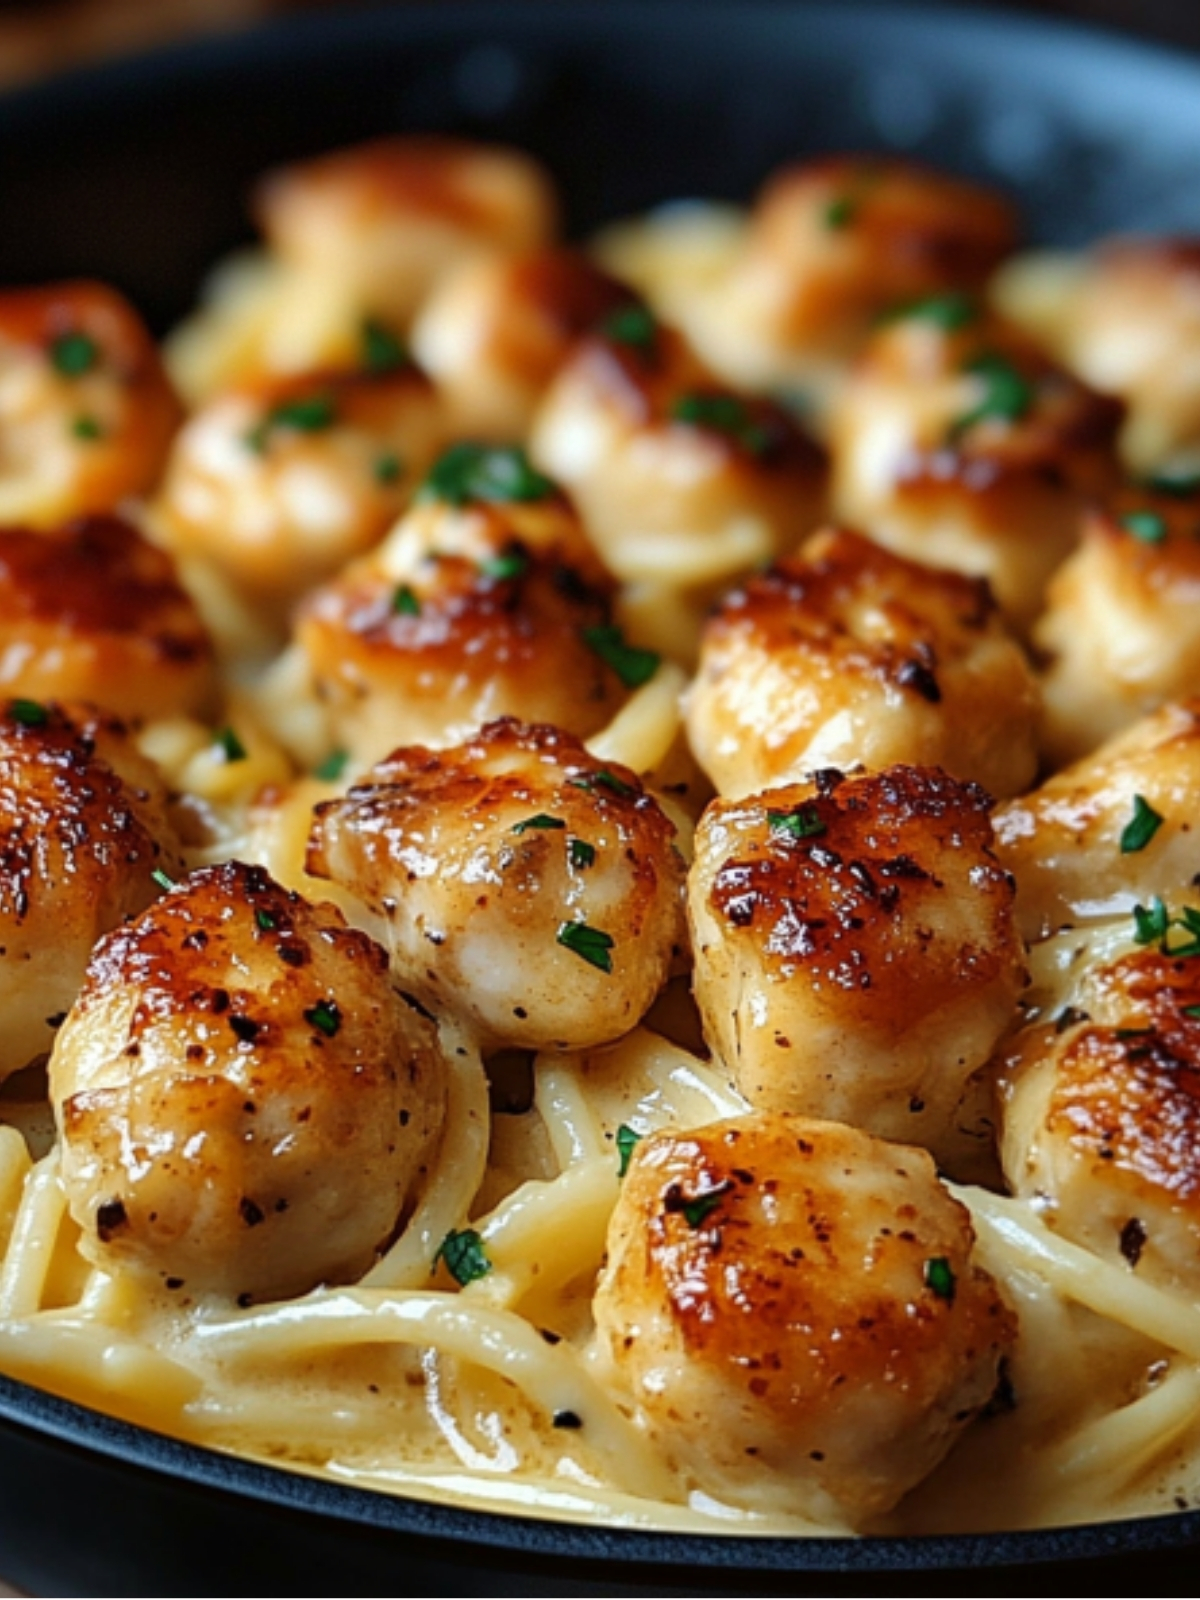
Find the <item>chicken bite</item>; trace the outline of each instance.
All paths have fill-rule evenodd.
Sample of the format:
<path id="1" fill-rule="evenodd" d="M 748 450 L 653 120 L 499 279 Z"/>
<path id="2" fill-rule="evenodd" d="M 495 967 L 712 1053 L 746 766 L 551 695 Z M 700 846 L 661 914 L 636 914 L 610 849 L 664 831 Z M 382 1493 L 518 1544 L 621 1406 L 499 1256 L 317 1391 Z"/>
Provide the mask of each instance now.
<path id="1" fill-rule="evenodd" d="M 689 916 L 695 959 L 694 988 L 707 1042 L 754 1106 L 851 1123 L 879 1136 L 929 1147 L 945 1167 L 958 1141 L 957 1114 L 969 1077 L 986 1062 L 1011 1019 L 1025 981 L 1024 950 L 1013 921 L 1014 883 L 992 855 L 987 795 L 936 770 L 896 766 L 880 773 L 847 778 L 837 771 L 738 801 L 715 801 L 700 820 L 688 885 Z"/>
<path id="2" fill-rule="evenodd" d="M 831 530 L 815 535 L 795 557 L 786 558 L 727 597 L 706 627 L 699 671 L 685 702 L 688 733 L 697 758 L 722 795 L 737 796 L 789 782 L 821 767 L 885 767 L 900 762 L 942 767 L 956 777 L 977 782 L 994 795 L 1016 794 L 1028 785 L 1036 769 L 1035 736 L 1038 701 L 1036 682 L 1021 649 L 1002 627 L 984 582 L 894 556 L 853 531 Z"/>
<path id="3" fill-rule="evenodd" d="M 971 1260 L 973 1233 L 967 1211 L 944 1191 L 925 1152 L 883 1142 L 857 1129 L 788 1115 L 756 1113 L 689 1131 L 659 1133 L 637 1144 L 610 1227 L 607 1259 L 594 1300 L 599 1361 L 635 1402 L 651 1435 L 697 1487 L 735 1504 L 857 1527 L 892 1505 L 935 1466 L 995 1391 L 1000 1362 L 1014 1341 L 1015 1321 L 992 1278 Z"/>
<path id="4" fill-rule="evenodd" d="M 610 1041 L 634 1028 L 658 994 L 683 946 L 683 864 L 674 844 L 674 826 L 628 768 L 598 762 L 568 732 L 504 719 L 486 725 L 465 746 L 434 752 L 420 747 L 396 751 L 342 797 L 316 807 L 306 870 L 353 893 L 383 920 L 397 981 L 431 1009 L 464 1018 L 488 1048 L 581 1049 Z"/>
<path id="5" fill-rule="evenodd" d="M 299 1295 L 323 1282 L 351 1280 L 367 1268 L 398 1227 L 442 1114 L 446 1070 L 434 1029 L 393 991 L 384 952 L 329 905 L 312 905 L 277 886 L 263 870 L 232 862 L 195 872 L 137 920 L 118 929 L 98 946 L 79 998 L 59 1032 L 50 1064 L 50 1090 L 62 1141 L 63 1181 L 85 1255 L 104 1270 L 152 1281 L 170 1293 L 256 1300 Z"/>

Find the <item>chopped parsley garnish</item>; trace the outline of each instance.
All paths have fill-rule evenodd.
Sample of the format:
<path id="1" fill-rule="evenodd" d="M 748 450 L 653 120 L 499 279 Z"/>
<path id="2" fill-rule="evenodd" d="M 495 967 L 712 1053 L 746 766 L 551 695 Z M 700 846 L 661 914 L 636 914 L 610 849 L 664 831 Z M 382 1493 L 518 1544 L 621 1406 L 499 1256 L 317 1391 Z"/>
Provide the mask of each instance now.
<path id="1" fill-rule="evenodd" d="M 957 331 L 975 322 L 978 316 L 978 304 L 969 294 L 951 291 L 946 293 L 933 295 L 892 308 L 880 320 L 885 323 L 900 321 L 921 321 L 948 332 Z"/>
<path id="2" fill-rule="evenodd" d="M 476 1230 L 468 1228 L 461 1230 L 451 1230 L 442 1241 L 433 1258 L 434 1268 L 441 1261 L 455 1281 L 463 1286 L 486 1276 L 493 1268 L 487 1255 L 482 1237 Z"/>
<path id="3" fill-rule="evenodd" d="M 342 1021 L 341 1013 L 336 1001 L 322 999 L 303 1013 L 305 1020 L 327 1037 L 332 1038 L 339 1032 Z"/>
<path id="4" fill-rule="evenodd" d="M 801 806 L 790 812 L 768 811 L 767 819 L 772 832 L 783 833 L 797 839 L 806 839 L 820 836 L 826 833 L 827 828 L 817 812 L 815 806 L 809 804 Z"/>
<path id="5" fill-rule="evenodd" d="M 621 1124 L 617 1130 L 616 1135 L 616 1144 L 619 1157 L 618 1178 L 623 1178 L 627 1173 L 633 1153 L 642 1136 L 627 1124 Z"/>
<path id="6" fill-rule="evenodd" d="M 719 432 L 753 455 L 762 456 L 768 451 L 773 441 L 773 431 L 755 419 L 746 403 L 735 394 L 694 391 L 678 397 L 670 407 L 670 416 L 674 421 Z"/>
<path id="7" fill-rule="evenodd" d="M 659 653 L 627 644 L 620 628 L 614 625 L 585 627 L 580 634 L 585 644 L 607 665 L 614 671 L 626 688 L 637 688 L 648 682 L 657 672 L 661 659 Z"/>
<path id="8" fill-rule="evenodd" d="M 1151 944 L 1157 940 L 1165 940 L 1171 923 L 1165 904 L 1159 897 L 1155 897 L 1148 908 L 1138 905 L 1134 907 L 1135 933 L 1136 942 L 1141 945 Z"/>
<path id="9" fill-rule="evenodd" d="M 162 868 L 154 868 L 151 873 L 152 880 L 161 888 L 168 891 L 173 889 L 177 886 L 175 882 Z"/>
<path id="10" fill-rule="evenodd" d="M 719 1203 L 722 1196 L 733 1187 L 729 1180 L 725 1180 L 689 1200 L 684 1200 L 678 1207 L 691 1229 L 700 1228 Z"/>
<path id="11" fill-rule="evenodd" d="M 966 363 L 963 370 L 983 383 L 984 395 L 979 404 L 956 421 L 951 427 L 951 437 L 956 438 L 980 422 L 991 420 L 1015 422 L 1026 416 L 1034 401 L 1034 386 L 1005 358 L 996 354 L 983 354 Z"/>
<path id="12" fill-rule="evenodd" d="M 223 753 L 224 760 L 229 763 L 241 762 L 247 758 L 247 750 L 233 728 L 228 726 L 218 732 L 215 737 L 215 744 Z"/>
<path id="13" fill-rule="evenodd" d="M 619 778 L 607 768 L 601 768 L 597 772 L 570 778 L 568 782 L 573 786 L 592 793 L 599 788 L 607 789 L 613 794 L 623 798 L 633 797 L 636 792 L 634 788 Z"/>
<path id="14" fill-rule="evenodd" d="M 403 475 L 404 465 L 399 455 L 394 452 L 387 452 L 376 459 L 373 466 L 373 474 L 375 479 L 379 484 L 387 486 L 398 482 Z"/>
<path id="15" fill-rule="evenodd" d="M 1141 794 L 1135 794 L 1133 802 L 1133 815 L 1120 834 L 1120 849 L 1123 854 L 1140 852 L 1149 844 L 1163 823 L 1164 817 L 1153 809 Z"/>
<path id="16" fill-rule="evenodd" d="M 1135 906 L 1133 913 L 1135 924 L 1134 941 L 1140 945 L 1149 945 L 1157 942 L 1161 953 L 1172 958 L 1192 958 L 1200 955 L 1200 910 L 1185 906 L 1176 917 L 1170 914 L 1161 898 L 1155 896 L 1149 907 Z M 1170 943 L 1172 929 L 1186 936 L 1182 943 Z"/>
<path id="17" fill-rule="evenodd" d="M 612 973 L 612 960 L 611 953 L 614 943 L 612 936 L 585 923 L 562 923 L 557 930 L 556 941 L 602 972 Z"/>
<path id="18" fill-rule="evenodd" d="M 948 1259 L 944 1257 L 926 1259 L 924 1266 L 924 1283 L 934 1294 L 950 1303 L 954 1301 L 956 1290 L 956 1278 Z"/>
<path id="19" fill-rule="evenodd" d="M 570 865 L 574 868 L 580 870 L 589 868 L 594 864 L 596 857 L 596 848 L 588 842 L 573 836 L 568 842 L 568 853 Z"/>
<path id="20" fill-rule="evenodd" d="M 66 377 L 78 377 L 89 371 L 98 363 L 100 349 L 91 337 L 81 331 L 69 331 L 55 337 L 49 347 L 50 360 L 56 371 Z"/>
<path id="21" fill-rule="evenodd" d="M 531 829 L 538 830 L 559 830 L 565 828 L 565 821 L 543 813 L 522 820 L 513 826 L 510 831 L 514 833 L 521 834 Z"/>
<path id="22" fill-rule="evenodd" d="M 104 430 L 97 418 L 88 414 L 81 414 L 74 419 L 71 426 L 72 435 L 80 440 L 95 441 L 104 437 Z"/>
<path id="23" fill-rule="evenodd" d="M 1200 1019 L 1200 1004 L 1186 1006 L 1182 1008 L 1181 1014 L 1190 1019 Z"/>
<path id="24" fill-rule="evenodd" d="M 393 593 L 391 609 L 393 613 L 409 617 L 416 617 L 421 615 L 421 605 L 419 599 L 409 584 L 400 584 Z"/>
<path id="25" fill-rule="evenodd" d="M 496 447 L 461 441 L 450 447 L 433 466 L 416 495 L 417 502 L 436 500 L 460 507 L 472 502 L 493 503 L 524 503 L 540 501 L 556 493 L 554 483 L 534 468 L 522 449 L 515 447 Z"/>
<path id="26" fill-rule="evenodd" d="M 361 332 L 361 355 L 363 368 L 372 373 L 379 374 L 391 372 L 403 366 L 408 358 L 404 343 L 392 328 L 380 320 L 369 317 L 363 321 Z"/>
<path id="27" fill-rule="evenodd" d="M 602 337 L 642 352 L 650 352 L 655 348 L 658 332 L 658 323 L 653 313 L 644 305 L 632 304 L 613 310 L 599 324 L 598 330 Z"/>
<path id="28" fill-rule="evenodd" d="M 43 726 L 49 721 L 49 711 L 44 705 L 31 699 L 17 698 L 9 701 L 8 714 L 12 720 L 25 727 L 36 727 Z"/>
<path id="29" fill-rule="evenodd" d="M 823 211 L 823 220 L 826 227 L 834 231 L 839 231 L 849 226 L 858 214 L 859 202 L 850 196 L 840 196 L 829 202 Z"/>
<path id="30" fill-rule="evenodd" d="M 274 931 L 278 925 L 273 914 L 262 908 L 258 908 L 255 914 L 256 927 L 265 932 Z"/>
<path id="31" fill-rule="evenodd" d="M 335 781 L 343 776 L 349 760 L 349 752 L 343 749 L 335 749 L 320 762 L 314 770 L 314 776 L 322 780 Z"/>
<path id="32" fill-rule="evenodd" d="M 522 549 L 517 548 L 480 560 L 479 570 L 486 576 L 498 581 L 512 580 L 523 576 L 529 568 L 529 555 Z"/>
<path id="33" fill-rule="evenodd" d="M 1167 537 L 1167 523 L 1161 514 L 1147 510 L 1139 510 L 1122 515 L 1119 520 L 1122 528 L 1141 542 L 1153 544 L 1164 542 Z"/>
<path id="34" fill-rule="evenodd" d="M 1200 491 L 1200 470 L 1178 468 L 1161 470 L 1145 479 L 1145 487 L 1154 492 L 1173 497 L 1186 498 Z"/>
<path id="35" fill-rule="evenodd" d="M 245 435 L 245 443 L 253 450 L 260 452 L 265 449 L 272 432 L 282 429 L 308 433 L 320 432 L 329 427 L 336 421 L 336 406 L 331 396 L 323 394 L 314 394 L 279 403 L 270 409 L 262 420 Z"/>

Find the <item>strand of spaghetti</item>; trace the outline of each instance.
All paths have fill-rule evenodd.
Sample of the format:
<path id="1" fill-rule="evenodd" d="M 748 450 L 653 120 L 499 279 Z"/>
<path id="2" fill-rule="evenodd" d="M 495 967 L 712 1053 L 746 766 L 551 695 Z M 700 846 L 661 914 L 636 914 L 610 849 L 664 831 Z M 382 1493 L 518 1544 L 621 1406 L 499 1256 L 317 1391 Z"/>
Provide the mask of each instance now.
<path id="1" fill-rule="evenodd" d="M 571 1167 L 556 1180 L 525 1182 L 487 1218 L 475 1223 L 494 1269 L 462 1291 L 474 1301 L 511 1307 L 530 1288 L 553 1289 L 590 1267 L 599 1268 L 609 1221 L 618 1190 L 616 1162 L 608 1152 L 597 1159 Z"/>
<path id="2" fill-rule="evenodd" d="M 1129 1270 L 1116 1267 L 1052 1233 L 1019 1202 L 976 1189 L 950 1185 L 951 1191 L 969 1208 L 980 1235 L 980 1244 L 1048 1276 L 1065 1296 L 1194 1360 L 1200 1361 L 1200 1307 L 1147 1283 L 1138 1281 Z"/>
<path id="3" fill-rule="evenodd" d="M 48 1312 L 0 1323 L 0 1367 L 6 1374 L 82 1404 L 94 1406 L 140 1424 L 179 1433 L 187 1433 L 185 1406 L 199 1394 L 202 1385 L 196 1375 L 143 1339 L 121 1333 L 94 1320 L 63 1312 Z"/>
<path id="4" fill-rule="evenodd" d="M 435 1292 L 378 1292 L 360 1288 L 318 1293 L 306 1299 L 198 1326 L 193 1339 L 204 1353 L 226 1360 L 277 1358 L 366 1343 L 402 1343 L 428 1347 L 497 1373 L 517 1386 L 535 1406 L 551 1414 L 574 1413 L 586 1430 L 587 1441 L 610 1475 L 636 1495 L 670 1500 L 679 1497 L 673 1477 L 605 1389 L 591 1376 L 570 1344 L 549 1345 L 529 1323 L 509 1311 L 466 1305 L 462 1296 Z"/>
<path id="5" fill-rule="evenodd" d="M 616 761 L 640 773 L 650 772 L 663 761 L 676 737 L 680 726 L 680 697 L 687 684 L 687 676 L 677 665 L 663 661 L 649 682 L 637 691 L 608 725 L 586 742 L 591 754 L 601 761 Z"/>
<path id="6" fill-rule="evenodd" d="M 25 1138 L 16 1128 L 4 1126 L 0 1128 L 0 1247 L 6 1248 L 11 1235 L 32 1164 Z"/>
<path id="7" fill-rule="evenodd" d="M 55 1244 L 66 1209 L 66 1200 L 58 1177 L 58 1159 L 56 1149 L 32 1167 L 27 1177 L 0 1275 L 0 1321 L 25 1316 L 39 1309 L 50 1268 Z"/>
<path id="8" fill-rule="evenodd" d="M 671 1119 L 698 1125 L 701 1121 L 739 1115 L 751 1108 L 720 1069 L 703 1062 L 686 1050 L 647 1029 L 637 1029 L 629 1038 L 645 1052 L 645 1070 L 670 1101 L 672 1095 L 683 1094 L 683 1100 L 677 1104 L 677 1115 Z"/>
<path id="9" fill-rule="evenodd" d="M 441 1027 L 442 1045 L 450 1065 L 446 1115 L 436 1162 L 432 1165 L 422 1196 L 406 1228 L 388 1251 L 362 1279 L 362 1287 L 386 1289 L 416 1288 L 426 1285 L 432 1276 L 435 1253 L 448 1234 L 465 1221 L 486 1170 L 490 1125 L 490 1113 L 487 1082 L 479 1049 L 468 1034 L 448 1022 Z"/>
<path id="10" fill-rule="evenodd" d="M 1030 1467 L 1036 1479 L 1056 1479 L 1056 1487 L 1087 1485 L 1093 1492 L 1098 1478 L 1127 1482 L 1150 1462 L 1170 1449 L 1188 1429 L 1195 1426 L 1200 1405 L 1200 1371 L 1190 1365 L 1179 1365 L 1147 1393 L 1119 1409 L 1084 1426 L 1061 1443 L 1044 1452 Z"/>
<path id="11" fill-rule="evenodd" d="M 562 1169 L 599 1157 L 604 1153 L 605 1145 L 602 1133 L 579 1076 L 568 1059 L 558 1055 L 544 1054 L 536 1058 L 534 1064 L 534 1104 L 543 1121 L 554 1155 Z"/>

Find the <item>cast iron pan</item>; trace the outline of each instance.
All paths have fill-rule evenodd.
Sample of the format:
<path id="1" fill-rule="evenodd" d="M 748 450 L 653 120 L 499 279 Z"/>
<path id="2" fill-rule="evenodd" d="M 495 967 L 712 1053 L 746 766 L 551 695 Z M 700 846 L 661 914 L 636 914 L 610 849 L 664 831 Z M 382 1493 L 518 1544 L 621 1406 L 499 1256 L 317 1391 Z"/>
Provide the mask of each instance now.
<path id="1" fill-rule="evenodd" d="M 0 100 L 0 282 L 95 274 L 121 286 L 161 329 L 190 305 L 203 270 L 247 233 L 241 197 L 264 166 L 390 130 L 456 131 L 515 142 L 537 153 L 558 177 L 575 232 L 661 199 L 689 194 L 746 198 L 772 165 L 799 154 L 839 148 L 896 148 L 1018 191 L 1034 239 L 1071 244 L 1117 229 L 1200 230 L 1200 64 L 1126 41 L 1012 16 L 873 4 L 568 3 L 416 6 L 328 13 L 63 79 Z M 40 1595 L 732 1594 L 998 1592 L 1047 1586 L 1193 1594 L 1200 1513 L 1053 1533 L 861 1542 L 672 1537 L 543 1523 L 406 1502 L 248 1464 L 168 1441 L 0 1379 L 0 1573 Z"/>

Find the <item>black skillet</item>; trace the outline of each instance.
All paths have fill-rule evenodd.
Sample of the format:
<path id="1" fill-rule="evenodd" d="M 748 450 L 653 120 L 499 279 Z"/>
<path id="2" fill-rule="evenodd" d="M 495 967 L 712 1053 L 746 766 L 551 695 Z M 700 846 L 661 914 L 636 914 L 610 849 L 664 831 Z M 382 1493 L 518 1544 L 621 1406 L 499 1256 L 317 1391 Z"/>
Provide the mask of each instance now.
<path id="1" fill-rule="evenodd" d="M 771 165 L 800 154 L 838 148 L 897 148 L 1018 192 L 1033 238 L 1071 244 L 1114 229 L 1200 229 L 1200 63 L 1126 41 L 1014 16 L 879 4 L 566 3 L 447 4 L 331 12 L 66 78 L 0 100 L 0 283 L 93 274 L 116 282 L 163 328 L 189 305 L 205 267 L 246 234 L 242 196 L 264 166 L 390 130 L 452 130 L 519 143 L 543 158 L 559 179 L 574 232 L 670 196 L 748 196 Z M 1194 1593 L 1200 1514 L 1046 1533 L 867 1542 L 716 1539 L 582 1528 L 412 1503 L 248 1464 L 175 1443 L 0 1379 L 0 1574 L 40 1595 L 888 1594 L 1052 1592 L 1046 1585 L 1155 1594 Z"/>

